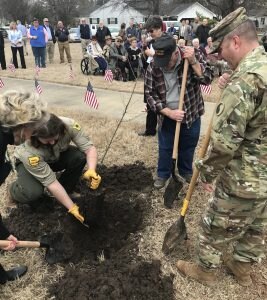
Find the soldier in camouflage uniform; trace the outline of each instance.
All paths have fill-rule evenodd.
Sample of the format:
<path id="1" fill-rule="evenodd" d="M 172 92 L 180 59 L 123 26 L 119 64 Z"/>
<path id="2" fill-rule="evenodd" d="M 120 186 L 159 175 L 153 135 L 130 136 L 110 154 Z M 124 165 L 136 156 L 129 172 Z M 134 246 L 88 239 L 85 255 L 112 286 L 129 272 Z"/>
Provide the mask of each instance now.
<path id="1" fill-rule="evenodd" d="M 246 16 L 244 8 L 240 8 L 227 16 L 210 31 L 210 35 L 216 45 L 216 49 L 220 56 L 226 60 L 234 72 L 224 90 L 220 102 L 217 107 L 213 125 L 208 154 L 204 159 L 196 162 L 196 166 L 200 171 L 201 179 L 206 190 L 212 192 L 213 188 L 212 184 L 216 178 L 216 188 L 202 219 L 198 243 L 198 263 L 194 264 L 180 260 L 176 263 L 179 272 L 204 284 L 211 285 L 215 283 L 214 269 L 220 265 L 222 253 L 229 242 L 236 241 L 233 253 L 222 258 L 228 269 L 242 286 L 248 286 L 252 283 L 250 275 L 251 263 L 260 262 L 264 256 L 264 235 L 267 222 L 267 57 L 263 48 L 259 45 L 253 22 Z"/>
<path id="2" fill-rule="evenodd" d="M 18 177 L 16 181 L 11 184 L 10 191 L 11 197 L 15 201 L 32 205 L 39 202 L 42 197 L 45 187 L 61 204 L 67 208 L 69 213 L 86 225 L 86 221 L 79 211 L 79 207 L 74 203 L 68 194 L 72 193 L 81 175 L 85 165 L 87 163 L 88 169 L 82 176 L 89 181 L 89 187 L 92 189 L 97 189 L 101 181 L 101 177 L 96 173 L 97 157 L 96 149 L 79 124 L 73 120 L 68 118 L 60 118 L 52 114 L 48 114 L 43 120 L 43 124 L 39 124 L 38 128 L 34 130 L 31 137 L 25 143 L 15 148 L 15 156 L 17 160 L 16 166 Z M 58 181 L 54 172 L 63 171 Z M 76 146 L 69 145 L 72 141 Z"/>

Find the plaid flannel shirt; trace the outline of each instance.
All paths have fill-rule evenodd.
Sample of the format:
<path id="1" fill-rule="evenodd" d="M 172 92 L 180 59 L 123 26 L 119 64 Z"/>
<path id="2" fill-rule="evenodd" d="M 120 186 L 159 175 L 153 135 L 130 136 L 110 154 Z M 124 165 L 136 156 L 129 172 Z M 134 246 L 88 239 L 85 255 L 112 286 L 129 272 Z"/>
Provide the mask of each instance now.
<path id="1" fill-rule="evenodd" d="M 187 78 L 187 82 L 186 87 L 184 98 L 184 105 L 185 117 L 182 123 L 186 123 L 188 128 L 190 128 L 193 122 L 197 119 L 204 114 L 204 103 L 200 88 L 200 83 L 206 85 L 210 84 L 213 78 L 213 73 L 210 67 L 207 63 L 205 57 L 199 51 L 195 50 L 195 55 L 197 59 L 201 66 L 203 76 L 198 77 L 191 66 L 189 66 Z M 164 115 L 160 114 L 160 111 L 166 107 L 167 107 L 166 98 L 166 88 L 164 79 L 164 75 L 161 68 L 155 67 L 152 62 L 148 67 L 146 72 L 145 79 L 145 93 L 147 102 L 152 110 L 158 112 L 158 125 L 160 129 L 164 118 Z M 178 67 L 178 83 L 177 88 L 181 89 L 182 80 L 183 72 L 184 60 L 181 59 L 181 62 Z M 181 57 L 182 55 L 182 51 L 179 47 Z"/>

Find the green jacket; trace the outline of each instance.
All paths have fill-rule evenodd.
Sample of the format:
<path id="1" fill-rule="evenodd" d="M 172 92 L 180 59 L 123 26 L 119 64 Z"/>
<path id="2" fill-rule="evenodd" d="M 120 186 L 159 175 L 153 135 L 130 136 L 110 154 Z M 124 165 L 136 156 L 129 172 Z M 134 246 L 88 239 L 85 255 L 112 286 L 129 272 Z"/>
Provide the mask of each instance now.
<path id="1" fill-rule="evenodd" d="M 267 56 L 262 47 L 257 47 L 244 58 L 232 75 L 228 84 L 224 90 L 222 95 L 221 100 L 216 109 L 207 158 L 196 161 L 196 166 L 200 169 L 202 181 L 210 183 L 217 178 L 227 194 L 246 199 L 267 199 Z"/>

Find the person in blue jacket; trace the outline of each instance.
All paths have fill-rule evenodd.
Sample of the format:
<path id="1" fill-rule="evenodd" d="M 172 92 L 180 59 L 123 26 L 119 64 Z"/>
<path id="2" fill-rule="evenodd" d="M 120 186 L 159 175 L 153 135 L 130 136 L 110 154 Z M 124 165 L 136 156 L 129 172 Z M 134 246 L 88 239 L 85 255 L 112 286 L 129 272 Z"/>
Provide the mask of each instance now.
<path id="1" fill-rule="evenodd" d="M 44 68 L 46 67 L 46 44 L 48 40 L 48 36 L 47 32 L 43 26 L 39 25 L 39 20 L 35 18 L 33 20 L 33 24 L 30 28 L 29 30 L 28 37 L 29 38 L 35 60 L 35 65 L 39 67 Z"/>

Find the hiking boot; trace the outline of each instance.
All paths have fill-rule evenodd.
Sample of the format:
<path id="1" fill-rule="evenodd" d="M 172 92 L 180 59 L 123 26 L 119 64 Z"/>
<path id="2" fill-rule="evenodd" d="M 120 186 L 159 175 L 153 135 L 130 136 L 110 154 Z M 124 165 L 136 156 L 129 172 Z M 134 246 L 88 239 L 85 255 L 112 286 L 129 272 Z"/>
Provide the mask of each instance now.
<path id="1" fill-rule="evenodd" d="M 27 266 L 19 266 L 17 267 L 16 267 L 10 270 L 6 271 L 7 276 L 7 280 L 9 281 L 13 281 L 23 276 L 27 271 Z"/>
<path id="2" fill-rule="evenodd" d="M 182 260 L 179 260 L 176 264 L 177 267 L 180 274 L 187 277 L 187 276 L 207 286 L 214 286 L 216 282 L 215 272 L 209 269 L 207 269 L 203 267 L 196 264 L 187 262 Z"/>
<path id="3" fill-rule="evenodd" d="M 223 258 L 224 263 L 227 268 L 228 273 L 232 274 L 240 285 L 246 287 L 251 285 L 252 284 L 252 280 L 250 275 L 251 271 L 251 263 L 249 262 L 241 262 L 233 259 L 235 258 L 231 257 L 233 256 L 227 255 Z"/>
<path id="4" fill-rule="evenodd" d="M 157 177 L 155 181 L 154 182 L 154 187 L 158 189 L 160 189 L 164 187 L 168 179 L 164 178 Z"/>

